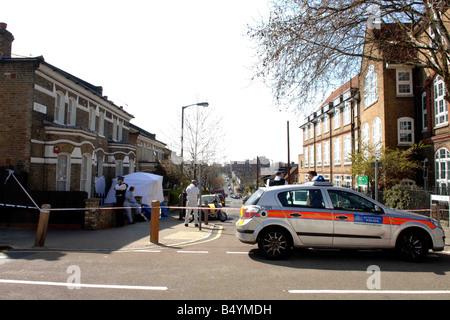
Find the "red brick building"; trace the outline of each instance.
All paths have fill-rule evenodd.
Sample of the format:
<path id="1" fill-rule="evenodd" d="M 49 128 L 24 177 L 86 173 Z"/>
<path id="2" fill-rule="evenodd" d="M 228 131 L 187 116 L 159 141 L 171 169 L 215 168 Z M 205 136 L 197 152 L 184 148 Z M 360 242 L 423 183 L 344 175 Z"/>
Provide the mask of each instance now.
<path id="1" fill-rule="evenodd" d="M 441 78 L 432 71 L 409 65 L 391 64 L 381 61 L 363 59 L 358 75 L 331 94 L 327 100 L 307 118 L 306 122 L 300 127 L 303 131 L 303 154 L 299 156 L 299 183 L 307 181 L 307 171 L 314 170 L 323 175 L 336 185 L 356 187 L 355 177 L 351 176 L 351 163 L 348 159 L 347 154 L 362 150 L 362 146 L 369 145 L 373 147 L 405 148 L 422 141 L 429 146 L 421 156 L 424 166 L 423 172 L 419 172 L 414 182 L 421 187 L 441 193 L 447 194 L 450 187 L 450 134 L 448 118 L 448 104 L 445 85 Z M 366 45 L 364 50 L 371 50 L 370 55 L 377 49 L 379 56 L 387 54 L 372 45 Z M 382 23 L 380 32 L 383 36 L 383 30 L 396 26 Z M 389 54 L 402 54 L 397 51 Z"/>
<path id="2" fill-rule="evenodd" d="M 134 172 L 136 160 L 136 146 L 129 142 L 129 123 L 133 116 L 103 96 L 102 87 L 93 85 L 46 62 L 43 57 L 23 58 L 11 58 L 11 48 L 14 37 L 7 29 L 6 24 L 0 23 L 0 167 L 7 168 L 11 167 L 27 175 L 27 189 L 32 190 L 65 191 L 86 191 L 90 197 L 93 193 L 95 177 L 105 176 L 107 186 L 115 176 Z"/>

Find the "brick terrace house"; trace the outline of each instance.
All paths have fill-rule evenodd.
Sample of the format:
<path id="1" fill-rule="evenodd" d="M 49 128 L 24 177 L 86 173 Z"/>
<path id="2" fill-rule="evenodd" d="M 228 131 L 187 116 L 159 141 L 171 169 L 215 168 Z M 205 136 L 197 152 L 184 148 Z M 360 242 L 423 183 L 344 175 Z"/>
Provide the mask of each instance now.
<path id="1" fill-rule="evenodd" d="M 25 58 L 11 58 L 11 48 L 14 37 L 6 28 L 6 24 L 0 23 L 0 30 L 0 167 L 11 167 L 27 174 L 27 183 L 25 187 L 29 190 L 62 191 L 85 191 L 90 196 L 94 195 L 94 178 L 104 176 L 108 187 L 112 178 L 118 175 L 134 172 L 136 160 L 136 146 L 129 142 L 129 123 L 133 116 L 102 95 L 102 87 L 93 85 L 46 62 L 43 57 Z"/>
<path id="2" fill-rule="evenodd" d="M 406 148 L 421 141 L 429 146 L 419 160 L 423 161 L 424 171 L 418 173 L 415 183 L 424 188 L 447 194 L 450 186 L 450 135 L 448 119 L 448 104 L 445 85 L 442 79 L 431 70 L 402 64 L 391 64 L 381 61 L 363 59 L 359 75 L 331 94 L 325 103 L 311 115 L 301 127 L 304 137 L 304 152 L 299 157 L 300 168 L 299 182 L 306 182 L 306 173 L 310 170 L 314 170 L 323 175 L 336 185 L 343 185 L 349 187 L 356 187 L 356 182 L 350 172 L 351 165 L 346 154 L 360 150 L 360 146 L 368 145 L 393 148 Z M 395 25 L 382 24 L 380 30 L 374 30 L 376 37 L 395 36 Z M 364 50 L 370 50 L 380 55 L 406 54 L 398 51 L 386 52 L 373 44 L 365 46 Z"/>
<path id="3" fill-rule="evenodd" d="M 156 167 L 159 163 L 163 160 L 169 159 L 171 155 L 171 151 L 167 149 L 166 144 L 156 139 L 156 135 L 145 130 L 135 125 L 130 123 L 129 126 L 129 141 L 137 145 L 136 160 L 136 171 L 151 173 L 155 173 Z"/>

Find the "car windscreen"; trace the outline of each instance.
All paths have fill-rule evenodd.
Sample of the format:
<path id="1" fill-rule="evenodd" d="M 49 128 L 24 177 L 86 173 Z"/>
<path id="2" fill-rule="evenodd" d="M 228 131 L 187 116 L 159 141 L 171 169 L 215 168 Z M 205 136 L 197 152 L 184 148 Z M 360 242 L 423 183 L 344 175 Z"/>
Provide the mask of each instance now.
<path id="1" fill-rule="evenodd" d="M 265 190 L 261 189 L 259 189 L 244 203 L 247 205 L 256 205 L 261 197 Z"/>

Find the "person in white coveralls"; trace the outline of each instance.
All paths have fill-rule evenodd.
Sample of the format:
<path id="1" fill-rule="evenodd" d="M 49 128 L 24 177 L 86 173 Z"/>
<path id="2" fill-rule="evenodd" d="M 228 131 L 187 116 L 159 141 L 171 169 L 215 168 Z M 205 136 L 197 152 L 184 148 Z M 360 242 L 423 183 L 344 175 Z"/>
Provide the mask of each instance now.
<path id="1" fill-rule="evenodd" d="M 191 207 L 195 207 L 195 209 L 193 209 L 194 215 L 194 221 L 196 228 L 198 225 L 198 210 L 197 208 L 198 204 L 199 190 L 197 186 L 197 182 L 196 180 L 192 180 L 190 185 L 186 188 L 187 198 L 187 200 L 186 207 L 190 208 Z M 191 209 L 186 209 L 185 220 L 185 224 L 186 228 L 188 226 L 190 214 L 189 213 Z"/>

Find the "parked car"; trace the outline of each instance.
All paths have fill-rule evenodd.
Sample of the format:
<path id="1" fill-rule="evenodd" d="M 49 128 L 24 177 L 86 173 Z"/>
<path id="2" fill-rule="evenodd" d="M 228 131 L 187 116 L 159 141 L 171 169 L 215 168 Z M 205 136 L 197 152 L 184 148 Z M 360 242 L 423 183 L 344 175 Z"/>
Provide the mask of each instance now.
<path id="1" fill-rule="evenodd" d="M 250 195 L 247 195 L 242 198 L 243 204 L 245 204 L 245 203 L 250 197 Z"/>
<path id="2" fill-rule="evenodd" d="M 237 237 L 242 243 L 256 244 L 266 257 L 272 259 L 285 258 L 293 247 L 320 248 L 361 249 L 395 249 L 401 257 L 408 260 L 419 261 L 425 258 L 429 250 L 443 251 L 445 242 L 445 234 L 443 228 L 436 220 L 423 216 L 403 211 L 391 209 L 357 192 L 345 188 L 335 187 L 327 182 L 314 182 L 301 185 L 291 185 L 262 188 L 255 192 L 241 209 L 240 219 L 237 223 Z"/>

